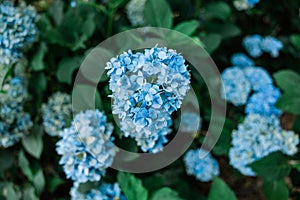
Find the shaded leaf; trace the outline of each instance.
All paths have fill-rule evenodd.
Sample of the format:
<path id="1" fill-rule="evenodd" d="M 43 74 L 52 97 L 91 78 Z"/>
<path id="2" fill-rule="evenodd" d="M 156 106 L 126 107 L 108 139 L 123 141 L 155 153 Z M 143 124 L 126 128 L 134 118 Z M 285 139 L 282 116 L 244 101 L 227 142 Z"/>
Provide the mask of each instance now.
<path id="1" fill-rule="evenodd" d="M 36 190 L 38 194 L 42 194 L 40 193 L 44 190 L 45 184 L 45 178 L 43 172 L 43 171 L 41 168 L 35 175 L 33 179 L 33 182 Z"/>
<path id="2" fill-rule="evenodd" d="M 288 93 L 286 94 L 284 93 L 276 103 L 275 106 L 287 112 L 295 114 L 300 115 L 300 95 Z"/>
<path id="3" fill-rule="evenodd" d="M 219 2 L 214 2 L 210 3 L 205 7 L 205 11 L 204 16 L 207 18 L 217 18 L 222 20 L 226 20 L 230 16 L 231 12 L 231 7 L 230 9 L 229 5 L 224 2 L 218 1 Z"/>
<path id="4" fill-rule="evenodd" d="M 294 35 L 296 34 L 290 36 L 290 40 L 291 42 L 298 51 L 300 51 L 300 35 Z"/>
<path id="5" fill-rule="evenodd" d="M 251 164 L 250 166 L 257 174 L 259 176 L 263 179 L 272 181 L 275 180 L 279 180 L 283 178 L 288 175 L 291 169 L 291 167 L 288 163 L 288 159 L 280 152 L 275 152 Z"/>
<path id="6" fill-rule="evenodd" d="M 61 0 L 55 0 L 53 4 L 49 7 L 48 11 L 54 20 L 56 24 L 56 25 L 60 25 L 62 23 L 63 19 L 64 2 Z"/>
<path id="7" fill-rule="evenodd" d="M 148 198 L 148 192 L 144 187 L 142 184 L 142 181 L 131 174 L 122 172 L 119 172 L 117 176 L 117 179 L 119 184 L 121 188 L 128 200 L 147 200 Z"/>
<path id="8" fill-rule="evenodd" d="M 28 134 L 30 135 L 25 135 L 22 140 L 22 142 L 23 146 L 28 153 L 34 157 L 38 159 L 40 158 L 43 148 L 42 132 L 42 128 L 39 126 L 35 126 L 33 129 L 32 133 Z"/>
<path id="9" fill-rule="evenodd" d="M 65 58 L 59 62 L 58 67 L 58 71 L 57 69 L 56 76 L 57 78 L 60 82 L 65 83 L 71 84 L 72 82 L 73 72 L 80 67 L 80 66 L 82 59 L 81 57 L 73 57 L 71 58 Z"/>
<path id="10" fill-rule="evenodd" d="M 174 29 L 175 30 L 185 34 L 189 36 L 193 34 L 195 32 L 199 25 L 198 21 L 194 20 L 189 20 L 191 21 L 185 21 L 177 25 Z"/>
<path id="11" fill-rule="evenodd" d="M 3 190 L 5 191 L 3 193 L 7 194 L 4 196 L 6 196 L 6 200 L 16 200 L 20 199 L 20 195 L 15 189 L 13 183 L 6 183 Z"/>
<path id="12" fill-rule="evenodd" d="M 35 191 L 33 187 L 28 187 L 30 188 L 25 189 L 23 196 L 23 200 L 37 200 L 40 199 L 36 196 Z"/>
<path id="13" fill-rule="evenodd" d="M 177 192 L 173 190 L 172 189 L 167 187 L 164 187 L 154 192 L 150 199 L 151 200 L 167 200 L 165 199 L 170 200 L 181 200 L 183 199 L 179 197 Z"/>
<path id="14" fill-rule="evenodd" d="M 219 46 L 221 43 L 222 37 L 220 35 L 211 33 L 212 34 L 207 34 L 203 36 L 200 36 L 200 40 L 204 43 L 205 47 L 204 45 L 205 50 L 209 52 L 210 53 L 214 52 Z"/>
<path id="15" fill-rule="evenodd" d="M 2 89 L 2 85 L 3 87 L 4 80 L 7 74 L 11 67 L 12 66 L 5 65 L 1 65 L 0 63 L 0 92 Z"/>
<path id="16" fill-rule="evenodd" d="M 288 200 L 289 194 L 288 188 L 284 180 L 282 178 L 281 180 L 271 181 L 264 181 L 262 188 L 264 192 L 264 193 L 268 200 Z"/>
<path id="17" fill-rule="evenodd" d="M 283 90 L 283 94 L 276 104 L 277 107 L 287 112 L 295 114 L 300 114 L 300 91 L 298 87 L 299 87 L 300 83 L 300 75 L 295 72 L 291 70 L 281 70 L 273 75 L 277 85 Z"/>
<path id="18" fill-rule="evenodd" d="M 58 187 L 59 186 L 63 183 L 65 182 L 60 178 L 58 177 L 53 177 L 55 178 L 50 179 L 48 188 L 50 192 L 54 192 Z"/>
<path id="19" fill-rule="evenodd" d="M 146 23 L 149 25 L 157 27 L 170 28 L 172 27 L 173 21 L 173 15 L 170 7 L 167 1 L 165 0 L 158 0 L 160 1 L 154 0 L 147 0 L 145 6 L 144 11 L 144 15 Z"/>
<path id="20" fill-rule="evenodd" d="M 295 72 L 291 70 L 281 70 L 277 72 L 273 75 L 277 85 L 286 93 L 291 93 L 295 94 L 296 93 L 300 94 L 298 86 L 300 85 L 300 75 Z"/>
<path id="21" fill-rule="evenodd" d="M 208 196 L 208 200 L 221 200 L 219 199 L 226 200 L 237 200 L 237 199 L 233 191 L 228 187 L 224 181 L 216 177 L 217 178 L 214 178 L 211 188 L 211 189 Z"/>
<path id="22" fill-rule="evenodd" d="M 40 72 L 34 76 L 32 81 L 33 81 L 34 84 L 33 85 L 35 92 L 39 94 L 45 91 L 47 87 L 47 80 L 46 76 L 44 72 Z"/>
<path id="23" fill-rule="evenodd" d="M 41 43 L 37 51 L 33 57 L 31 61 L 30 66 L 33 71 L 38 71 L 43 70 L 45 69 L 45 65 L 43 61 L 45 55 L 47 51 L 48 50 L 46 45 L 45 43 Z"/>
<path id="24" fill-rule="evenodd" d="M 207 24 L 206 28 L 208 32 L 211 32 L 216 33 L 222 36 L 223 39 L 226 39 L 240 35 L 241 31 L 240 28 L 233 23 L 229 22 L 223 23 L 215 21 L 216 22 L 211 22 Z"/>
<path id="25" fill-rule="evenodd" d="M 216 144 L 213 148 L 213 153 L 217 155 L 228 155 L 230 147 L 231 147 L 231 134 L 233 130 L 234 128 L 235 130 L 235 125 L 231 120 L 227 119 L 226 120 L 224 126 L 222 130 L 222 132 Z"/>
<path id="26" fill-rule="evenodd" d="M 29 165 L 29 162 L 26 157 L 23 151 L 22 150 L 19 152 L 18 163 L 20 168 L 25 176 L 30 180 L 34 179 L 33 178 L 33 175 Z"/>

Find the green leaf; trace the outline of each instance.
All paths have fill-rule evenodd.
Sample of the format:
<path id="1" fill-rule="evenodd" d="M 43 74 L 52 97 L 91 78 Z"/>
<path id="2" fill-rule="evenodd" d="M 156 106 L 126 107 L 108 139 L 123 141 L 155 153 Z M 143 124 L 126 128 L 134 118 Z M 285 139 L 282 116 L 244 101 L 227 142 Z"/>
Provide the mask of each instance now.
<path id="1" fill-rule="evenodd" d="M 53 177 L 55 178 L 50 179 L 48 188 L 50 192 L 54 192 L 63 182 L 64 184 L 64 182 L 61 178 L 57 177 Z"/>
<path id="2" fill-rule="evenodd" d="M 300 92 L 299 92 L 300 78 L 299 74 L 291 70 L 281 70 L 277 72 L 273 75 L 277 85 L 286 93 L 293 93 L 293 94 L 297 93 L 299 94 Z"/>
<path id="3" fill-rule="evenodd" d="M 287 93 L 287 94 L 284 93 L 276 103 L 275 106 L 287 112 L 292 113 L 298 115 L 300 115 L 300 95 Z"/>
<path id="4" fill-rule="evenodd" d="M 5 171 L 7 169 L 11 167 L 14 163 L 14 156 L 11 155 L 14 155 L 14 152 L 9 149 L 5 149 L 0 151 L 0 159 L 1 161 L 5 161 L 6 162 L 1 162 L 0 167 L 0 176 L 4 177 Z"/>
<path id="5" fill-rule="evenodd" d="M 47 48 L 46 44 L 42 42 L 39 47 L 36 53 L 33 57 L 31 61 L 30 66 L 33 71 L 38 71 L 43 70 L 45 69 L 45 65 L 43 61 L 45 55 L 48 49 Z"/>
<path id="6" fill-rule="evenodd" d="M 172 188 L 165 187 L 163 188 L 162 188 L 154 192 L 150 199 L 151 200 L 181 200 L 183 199 L 179 197 L 177 192 L 171 189 Z"/>
<path id="7" fill-rule="evenodd" d="M 208 200 L 221 200 L 219 199 L 226 200 L 237 200 L 237 199 L 234 193 L 227 185 L 224 181 L 216 177 L 217 178 L 214 178 L 211 188 L 211 189 L 208 196 Z"/>
<path id="8" fill-rule="evenodd" d="M 147 189 L 149 192 L 150 193 L 151 193 L 155 191 L 160 189 L 160 188 L 164 187 L 165 183 L 165 177 L 161 175 L 153 175 L 155 176 L 150 176 L 145 178 L 143 181 L 144 185 Z"/>
<path id="9" fill-rule="evenodd" d="M 38 198 L 35 193 L 35 191 L 33 187 L 28 187 L 30 188 L 25 189 L 23 196 L 23 200 L 38 200 Z"/>
<path id="10" fill-rule="evenodd" d="M 290 39 L 291 43 L 293 44 L 298 51 L 300 51 L 300 35 L 294 35 L 296 34 L 292 35 L 291 34 Z"/>
<path id="11" fill-rule="evenodd" d="M 44 92 L 46 90 L 47 86 L 47 80 L 46 76 L 44 72 L 40 72 L 36 74 L 33 78 L 32 82 L 34 83 L 33 85 L 35 92 L 39 94 Z"/>
<path id="12" fill-rule="evenodd" d="M 100 94 L 96 86 L 87 85 L 83 84 L 76 84 L 74 88 L 72 93 L 73 93 L 72 97 L 73 101 L 73 109 L 76 111 L 84 111 L 88 109 L 98 108 L 98 109 L 102 110 L 102 103 Z"/>
<path id="13" fill-rule="evenodd" d="M 229 22 L 224 23 L 216 21 L 214 22 L 209 22 L 206 27 L 207 31 L 210 32 L 216 33 L 222 36 L 223 39 L 226 39 L 240 35 L 241 31 L 240 28 L 233 23 Z"/>
<path id="14" fill-rule="evenodd" d="M 58 67 L 58 71 L 57 69 L 56 75 L 57 79 L 62 83 L 66 83 L 70 84 L 72 83 L 73 73 L 75 70 L 79 68 L 82 61 L 82 58 L 80 57 L 75 57 L 71 58 L 65 58 L 59 62 Z"/>
<path id="15" fill-rule="evenodd" d="M 282 180 L 270 181 L 264 181 L 262 188 L 264 193 L 268 200 L 288 200 L 289 197 L 289 193 L 288 188 L 284 180 L 285 179 L 280 179 Z"/>
<path id="16" fill-rule="evenodd" d="M 54 1 L 54 2 L 51 7 L 49 7 L 48 11 L 49 13 L 53 18 L 56 24 L 56 25 L 60 25 L 62 23 L 63 19 L 64 2 L 61 0 L 58 0 Z"/>
<path id="17" fill-rule="evenodd" d="M 23 146 L 28 153 L 34 157 L 38 159 L 40 158 L 43 148 L 42 132 L 42 128 L 39 126 L 34 126 L 33 129 L 32 133 L 23 137 L 22 142 Z"/>
<path id="18" fill-rule="evenodd" d="M 71 48 L 74 52 L 75 51 L 81 48 L 85 48 L 86 46 L 84 44 L 93 34 L 96 28 L 96 24 L 94 20 L 94 16 L 93 14 L 89 14 L 84 22 L 82 26 L 82 31 L 83 29 L 82 35 L 75 38 L 75 42 L 73 47 Z"/>
<path id="19" fill-rule="evenodd" d="M 205 47 L 204 47 L 206 51 L 207 51 L 211 54 L 212 53 L 218 48 L 221 43 L 222 37 L 218 34 L 210 33 L 212 34 L 207 34 L 203 36 L 200 36 L 200 40 L 204 43 Z"/>
<path id="20" fill-rule="evenodd" d="M 73 8 L 68 10 L 63 19 L 60 25 L 55 29 L 48 30 L 44 35 L 49 42 L 54 44 L 58 44 L 65 47 L 69 48 L 73 51 L 75 51 L 82 48 L 86 48 L 85 42 L 92 36 L 96 28 L 95 13 L 91 12 L 85 11 L 81 4 Z"/>
<path id="21" fill-rule="evenodd" d="M 26 157 L 23 151 L 21 150 L 19 153 L 18 161 L 19 165 L 20 168 L 25 176 L 30 180 L 34 179 L 33 178 L 33 175 L 29 165 L 29 162 Z"/>
<path id="22" fill-rule="evenodd" d="M 0 92 L 2 89 L 2 85 L 3 87 L 4 80 L 7 74 L 11 67 L 12 66 L 4 65 L 0 65 Z"/>
<path id="23" fill-rule="evenodd" d="M 16 200 L 20 199 L 20 195 L 15 189 L 13 183 L 6 183 L 3 189 L 4 196 L 6 197 L 6 200 Z"/>
<path id="24" fill-rule="evenodd" d="M 141 180 L 137 178 L 133 175 L 128 173 L 120 172 L 119 172 L 117 176 L 118 183 L 119 183 L 121 188 L 128 200 L 147 200 L 148 198 L 148 192 L 144 187 Z"/>
<path id="25" fill-rule="evenodd" d="M 257 175 L 263 179 L 268 181 L 279 180 L 283 178 L 288 175 L 291 169 L 291 167 L 288 163 L 288 159 L 281 153 L 280 152 L 276 152 L 264 157 L 264 158 L 253 163 L 249 166 L 257 173 Z"/>
<path id="26" fill-rule="evenodd" d="M 281 109 L 287 112 L 295 114 L 300 114 L 300 91 L 298 87 L 299 87 L 300 83 L 300 76 L 295 72 L 291 70 L 281 70 L 273 75 L 277 85 L 284 91 L 283 94 L 280 99 L 276 102 L 276 106 Z"/>
<path id="27" fill-rule="evenodd" d="M 193 34 L 196 30 L 198 28 L 199 24 L 197 20 L 189 20 L 191 21 L 186 21 L 179 24 L 173 29 L 175 30 L 185 34 L 189 36 Z"/>
<path id="28" fill-rule="evenodd" d="M 45 178 L 43 172 L 43 171 L 41 168 L 35 175 L 33 179 L 33 182 L 36 190 L 38 194 L 42 194 L 40 193 L 44 190 L 45 184 Z"/>
<path id="29" fill-rule="evenodd" d="M 213 148 L 213 153 L 217 155 L 222 155 L 224 156 L 228 155 L 230 147 L 231 147 L 231 134 L 234 128 L 235 128 L 235 124 L 231 121 L 232 120 L 226 119 L 224 126 L 222 130 L 222 132 L 216 144 Z"/>
<path id="30" fill-rule="evenodd" d="M 147 24 L 152 26 L 159 27 L 167 28 L 171 28 L 173 23 L 173 15 L 170 7 L 167 1 L 165 0 L 158 0 L 160 1 L 154 0 L 147 0 L 145 5 L 144 12 L 144 17 Z"/>
<path id="31" fill-rule="evenodd" d="M 217 18 L 223 20 L 224 20 L 228 19 L 231 14 L 231 9 L 227 3 L 219 1 L 218 2 L 214 2 L 210 3 L 205 7 L 205 11 L 204 16 L 207 18 Z"/>

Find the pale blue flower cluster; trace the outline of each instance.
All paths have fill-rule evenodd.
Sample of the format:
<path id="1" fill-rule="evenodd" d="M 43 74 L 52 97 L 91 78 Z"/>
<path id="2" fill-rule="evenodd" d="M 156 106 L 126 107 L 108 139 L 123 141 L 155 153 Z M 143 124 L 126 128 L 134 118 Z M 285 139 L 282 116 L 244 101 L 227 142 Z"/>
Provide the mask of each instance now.
<path id="1" fill-rule="evenodd" d="M 26 134 L 28 134 L 33 124 L 31 120 L 30 115 L 24 111 L 23 107 L 25 102 L 28 98 L 28 94 L 25 86 L 25 82 L 22 78 L 18 77 L 14 77 L 3 85 L 2 90 L 0 93 L 0 146 L 5 148 L 9 147 L 13 145 L 17 142 Z"/>
<path id="2" fill-rule="evenodd" d="M 231 57 L 231 63 L 233 66 L 244 67 L 254 66 L 254 61 L 245 54 L 243 53 L 234 53 Z"/>
<path id="3" fill-rule="evenodd" d="M 235 6 L 237 10 L 244 10 L 254 7 L 258 2 L 259 4 L 260 0 L 235 0 L 234 2 L 234 6 Z"/>
<path id="4" fill-rule="evenodd" d="M 116 148 L 112 142 L 114 138 L 111 135 L 114 127 L 109 123 L 107 123 L 105 114 L 97 110 L 87 110 L 87 111 L 78 113 L 74 118 L 72 122 L 72 126 L 63 130 L 60 134 L 61 138 L 57 143 L 57 147 L 56 150 L 58 154 L 62 156 L 59 162 L 62 166 L 68 178 L 81 183 L 89 181 L 99 181 L 105 173 L 106 169 L 111 166 L 116 153 Z"/>
<path id="5" fill-rule="evenodd" d="M 280 125 L 278 118 L 274 115 L 269 117 L 256 114 L 248 114 L 243 123 L 238 125 L 238 130 L 234 130 L 232 134 L 232 146 L 229 152 L 230 163 L 233 167 L 237 169 L 244 175 L 251 176 L 255 176 L 255 173 L 248 165 L 268 155 L 273 152 L 280 151 L 285 154 L 290 155 L 294 155 L 297 151 L 297 146 L 299 143 L 299 136 L 292 131 L 283 130 Z"/>
<path id="6" fill-rule="evenodd" d="M 101 184 L 99 188 L 99 186 L 88 191 L 82 192 L 79 191 L 80 183 L 77 182 L 76 181 L 70 191 L 71 199 L 74 200 L 126 200 L 126 197 L 121 193 L 121 189 L 118 183 L 110 184 Z"/>
<path id="7" fill-rule="evenodd" d="M 231 67 L 224 70 L 222 74 L 223 84 L 224 89 L 221 92 L 222 98 L 232 103 L 236 106 L 246 105 L 245 109 L 245 113 L 249 114 L 254 113 L 269 116 L 274 115 L 279 116 L 282 112 L 274 106 L 281 94 L 280 90 L 273 85 L 273 81 L 271 77 L 266 70 L 260 67 L 246 67 L 242 68 L 238 67 Z M 255 92 L 248 98 L 251 91 Z"/>
<path id="8" fill-rule="evenodd" d="M 181 129 L 181 131 L 190 133 L 194 131 L 197 131 L 201 129 L 202 121 L 201 117 L 200 117 L 199 113 L 193 112 L 186 112 L 182 114 L 181 119 L 182 119 L 180 123 Z"/>
<path id="9" fill-rule="evenodd" d="M 261 47 L 263 51 L 268 53 L 273 57 L 277 57 L 279 56 L 279 52 L 283 47 L 283 45 L 281 41 L 275 38 L 270 36 L 266 36 L 262 41 L 261 43 Z"/>
<path id="10" fill-rule="evenodd" d="M 219 167 L 218 162 L 214 159 L 210 153 L 205 150 L 200 148 L 201 149 L 192 150 L 188 151 L 184 157 L 184 161 L 186 168 L 187 174 L 195 176 L 197 180 L 199 180 L 203 182 L 207 182 L 213 179 L 214 177 L 219 175 Z"/>
<path id="11" fill-rule="evenodd" d="M 279 52 L 283 47 L 283 45 L 281 41 L 271 36 L 262 37 L 262 36 L 255 34 L 256 35 L 251 35 L 244 38 L 243 41 L 243 45 L 248 53 L 253 57 L 255 57 L 255 58 L 260 56 L 264 53 L 263 52 L 269 53 L 272 57 L 277 57 L 279 56 Z"/>
<path id="12" fill-rule="evenodd" d="M 43 125 L 45 132 L 51 136 L 58 136 L 60 132 L 61 131 L 68 126 L 70 122 L 72 117 L 72 113 L 71 96 L 65 93 L 58 92 L 49 97 L 47 104 L 42 104 L 42 109 Z"/>
<path id="13" fill-rule="evenodd" d="M 249 94 L 251 90 L 251 85 L 245 75 L 244 70 L 238 67 L 232 67 L 225 69 L 222 73 L 222 79 L 223 87 L 221 90 L 221 94 L 222 98 L 230 102 L 236 106 L 244 105 L 247 101 Z"/>
<path id="14" fill-rule="evenodd" d="M 23 56 L 23 52 L 25 47 L 33 43 L 37 35 L 38 30 L 35 24 L 37 20 L 37 14 L 35 10 L 31 5 L 26 7 L 23 3 L 18 7 L 14 7 L 10 1 L 6 0 L 0 4 L 0 64 L 10 64 L 16 62 L 19 58 Z"/>
<path id="15" fill-rule="evenodd" d="M 271 77 L 267 71 L 263 68 L 261 67 L 246 67 L 248 68 L 244 68 L 244 71 L 245 75 L 250 83 L 252 88 L 255 92 L 260 91 L 264 91 L 265 88 L 273 84 L 273 81 Z"/>
<path id="16" fill-rule="evenodd" d="M 109 86 L 112 93 L 111 98 L 113 98 L 113 114 L 117 114 L 121 121 L 120 125 L 125 137 L 129 136 L 135 139 L 144 152 L 151 152 L 155 153 L 163 149 L 163 144 L 168 141 L 166 137 L 171 131 L 170 127 L 172 123 L 171 114 L 180 108 L 182 101 L 190 87 L 190 78 L 184 58 L 174 50 L 165 48 L 153 47 L 155 48 L 145 50 L 144 53 L 132 53 L 132 51 L 125 52 L 117 57 L 112 59 L 107 63 L 108 75 L 110 77 Z"/>
<path id="17" fill-rule="evenodd" d="M 262 90 L 253 94 L 249 99 L 245 108 L 245 113 L 248 114 L 254 113 L 267 116 L 275 115 L 278 116 L 282 113 L 282 111 L 275 107 L 275 104 L 280 97 L 281 95 L 280 90 L 274 86 L 270 84 Z"/>
<path id="18" fill-rule="evenodd" d="M 138 26 L 143 25 L 145 24 L 144 17 L 144 10 L 145 4 L 147 0 L 130 0 L 126 7 L 127 15 L 127 16 L 129 20 L 133 26 Z"/>

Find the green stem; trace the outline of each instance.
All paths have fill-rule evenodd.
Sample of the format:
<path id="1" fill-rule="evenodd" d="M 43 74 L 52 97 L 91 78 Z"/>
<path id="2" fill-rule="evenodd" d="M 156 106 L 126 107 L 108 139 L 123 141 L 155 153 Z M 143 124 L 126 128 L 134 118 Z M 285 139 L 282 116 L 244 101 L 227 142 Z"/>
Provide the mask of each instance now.
<path id="1" fill-rule="evenodd" d="M 108 13 L 106 7 L 102 5 L 100 5 L 90 2 L 81 2 L 82 4 L 93 7 L 100 11 L 100 12 L 104 12 L 102 13 L 107 14 Z"/>

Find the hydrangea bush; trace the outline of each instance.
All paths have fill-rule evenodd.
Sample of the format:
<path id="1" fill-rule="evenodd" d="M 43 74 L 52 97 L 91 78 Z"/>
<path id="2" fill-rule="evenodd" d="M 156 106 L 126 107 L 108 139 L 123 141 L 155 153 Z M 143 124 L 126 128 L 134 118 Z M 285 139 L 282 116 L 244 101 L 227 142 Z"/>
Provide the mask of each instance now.
<path id="1" fill-rule="evenodd" d="M 299 139 L 300 125 L 300 77 L 299 73 L 300 39 L 299 1 L 293 0 L 274 2 L 263 0 L 214 0 L 202 1 L 156 0 L 31 0 L 11 1 L 5 0 L 0 2 L 0 199 L 29 200 L 43 199 L 106 200 L 213 200 L 222 198 L 230 200 L 242 199 L 271 200 L 299 199 L 300 175 Z M 165 148 L 180 134 L 193 139 L 191 146 L 181 145 L 187 150 L 175 161 L 161 169 L 145 173 L 130 173 L 115 170 L 115 164 L 122 161 L 131 162 L 143 155 L 158 156 L 166 152 Z M 186 46 L 185 40 L 172 34 L 167 39 L 169 43 L 158 40 L 155 44 L 148 38 L 160 36 L 160 31 L 151 31 L 151 27 L 157 27 L 183 34 L 205 50 L 217 66 L 220 79 L 200 76 L 189 55 L 202 57 L 204 53 L 194 51 L 186 52 L 177 46 Z M 80 67 L 84 60 L 99 43 L 121 32 L 146 26 L 144 39 L 133 34 L 120 45 L 117 40 L 105 48 L 95 48 L 102 53 L 95 59 L 108 58 L 103 62 L 94 62 L 96 69 L 105 69 L 104 75 L 99 78 Z M 226 102 L 226 118 L 219 137 L 215 138 L 217 128 L 209 122 L 221 120 L 212 118 L 212 104 L 216 102 Z M 133 49 L 132 44 L 145 46 L 150 40 L 151 44 L 148 48 Z M 205 58 L 199 64 L 204 71 L 209 69 Z M 198 102 L 192 103 L 190 92 L 195 92 Z M 211 85 L 216 85 L 213 92 L 208 90 L 204 80 Z M 131 154 L 120 159 L 119 155 L 127 151 L 140 154 Z M 211 139 L 218 139 L 215 145 L 209 146 Z M 151 161 L 140 164 L 151 167 Z M 95 99 L 88 99 L 91 90 Z M 185 104 L 191 106 L 185 111 Z M 117 48 L 123 49 L 120 53 Z"/>
<path id="2" fill-rule="evenodd" d="M 38 19 L 37 14 L 35 10 L 32 6 L 27 6 L 23 3 L 19 6 L 15 8 L 11 2 L 7 0 L 3 0 L 5 1 L 0 5 L 0 14 L 1 18 L 0 27 L 0 31 L 1 35 L 0 40 L 0 64 L 10 64 L 15 62 L 22 57 L 24 49 L 29 45 L 34 42 L 38 34 L 38 30 L 35 23 Z"/>

